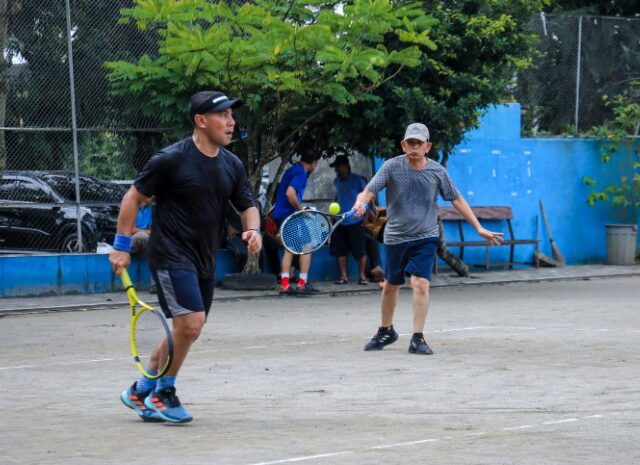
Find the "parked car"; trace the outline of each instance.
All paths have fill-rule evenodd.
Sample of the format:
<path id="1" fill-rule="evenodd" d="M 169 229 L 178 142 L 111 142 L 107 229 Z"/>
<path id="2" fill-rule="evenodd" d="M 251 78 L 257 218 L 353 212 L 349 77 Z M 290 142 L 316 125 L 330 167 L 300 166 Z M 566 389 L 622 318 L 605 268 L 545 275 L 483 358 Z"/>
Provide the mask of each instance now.
<path id="1" fill-rule="evenodd" d="M 83 242 L 83 251 L 95 251 L 97 242 L 102 241 L 111 242 L 115 233 L 119 203 L 125 191 L 122 186 L 83 174 L 79 177 L 81 206 L 78 210 L 75 204 L 75 180 L 73 171 L 5 171 L 0 183 L 0 248 L 16 250 L 44 250 L 69 252 L 76 251 L 78 246 L 77 225 L 78 212 L 81 218 Z"/>

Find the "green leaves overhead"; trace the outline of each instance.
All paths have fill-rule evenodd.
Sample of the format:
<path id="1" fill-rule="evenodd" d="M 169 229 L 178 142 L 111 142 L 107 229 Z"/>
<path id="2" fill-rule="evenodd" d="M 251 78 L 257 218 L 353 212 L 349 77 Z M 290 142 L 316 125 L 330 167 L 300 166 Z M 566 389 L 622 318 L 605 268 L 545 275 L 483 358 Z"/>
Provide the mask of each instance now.
<path id="1" fill-rule="evenodd" d="M 424 13 L 418 2 L 397 2 L 378 0 L 338 2 L 307 1 L 301 2 L 255 1 L 239 5 L 235 2 L 212 2 L 204 0 L 136 0 L 133 7 L 122 11 L 125 18 L 134 21 L 141 29 L 152 28 L 160 34 L 159 57 L 141 59 L 136 66 L 124 61 L 109 64 L 112 81 L 118 91 L 130 91 L 142 95 L 146 88 L 165 88 L 170 81 L 173 94 L 188 94 L 202 87 L 221 87 L 228 92 L 246 99 L 249 94 L 277 93 L 277 99 L 264 98 L 261 102 L 286 102 L 285 95 L 296 95 L 300 98 L 330 100 L 339 105 L 355 103 L 358 93 L 382 84 L 388 66 L 418 66 L 422 53 L 417 45 L 435 49 L 428 33 L 435 21 Z M 390 52 L 384 46 L 384 41 L 393 35 L 403 45 Z M 157 100 L 148 102 L 150 106 L 167 104 L 166 97 L 159 94 Z"/>

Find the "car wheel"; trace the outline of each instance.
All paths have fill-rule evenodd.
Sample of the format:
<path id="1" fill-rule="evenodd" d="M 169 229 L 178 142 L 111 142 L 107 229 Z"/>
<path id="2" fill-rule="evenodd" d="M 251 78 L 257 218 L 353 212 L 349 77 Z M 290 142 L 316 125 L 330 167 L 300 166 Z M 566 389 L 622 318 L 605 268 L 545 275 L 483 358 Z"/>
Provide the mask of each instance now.
<path id="1" fill-rule="evenodd" d="M 92 247 L 90 240 L 83 234 L 83 246 L 82 250 L 78 250 L 78 237 L 77 232 L 70 232 L 64 235 L 60 243 L 59 250 L 63 253 L 89 252 L 95 252 L 95 243 Z"/>

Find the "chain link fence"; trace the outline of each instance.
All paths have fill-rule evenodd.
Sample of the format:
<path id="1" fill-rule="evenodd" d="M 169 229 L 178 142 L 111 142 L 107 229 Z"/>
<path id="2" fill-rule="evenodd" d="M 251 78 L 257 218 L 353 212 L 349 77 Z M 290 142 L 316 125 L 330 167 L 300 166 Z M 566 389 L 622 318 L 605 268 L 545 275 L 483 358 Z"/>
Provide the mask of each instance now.
<path id="1" fill-rule="evenodd" d="M 612 110 L 608 103 L 616 96 L 627 90 L 632 82 L 640 80 L 640 19 L 608 17 L 547 15 L 543 13 L 529 21 L 528 30 L 539 38 L 533 66 L 519 73 L 515 95 L 516 100 L 523 106 L 523 134 L 531 136 L 585 135 L 596 126 L 604 125 L 612 116 Z"/>
<path id="2" fill-rule="evenodd" d="M 7 0 L 4 14 L 8 24 L 6 33 L 0 30 L 5 59 L 0 69 L 0 182 L 0 252 L 31 251 L 95 251 L 99 242 L 111 242 L 114 236 L 119 202 L 127 186 L 112 181 L 132 179 L 149 155 L 181 134 L 179 129 L 161 127 L 159 115 L 144 114 L 123 97 L 111 94 L 106 62 L 117 60 L 135 61 L 146 54 L 152 56 L 157 53 L 157 36 L 151 31 L 140 31 L 133 24 L 120 22 L 120 9 L 132 6 L 132 0 Z M 613 96 L 625 89 L 631 79 L 640 77 L 640 21 L 617 18 L 576 17 L 540 15 L 532 19 L 527 27 L 540 38 L 534 66 L 518 75 L 514 93 L 524 110 L 524 133 L 531 135 L 558 134 L 582 132 L 607 120 L 612 113 L 602 100 L 603 95 Z"/>

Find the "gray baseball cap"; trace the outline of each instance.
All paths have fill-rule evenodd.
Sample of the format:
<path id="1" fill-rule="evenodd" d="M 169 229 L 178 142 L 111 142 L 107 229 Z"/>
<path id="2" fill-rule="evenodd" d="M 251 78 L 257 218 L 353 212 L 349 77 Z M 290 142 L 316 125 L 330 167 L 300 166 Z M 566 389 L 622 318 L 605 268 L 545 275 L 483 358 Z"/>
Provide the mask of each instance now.
<path id="1" fill-rule="evenodd" d="M 404 140 L 414 139 L 419 140 L 424 142 L 429 140 L 430 136 L 429 130 L 424 124 L 420 123 L 412 123 L 407 127 L 403 141 Z"/>

